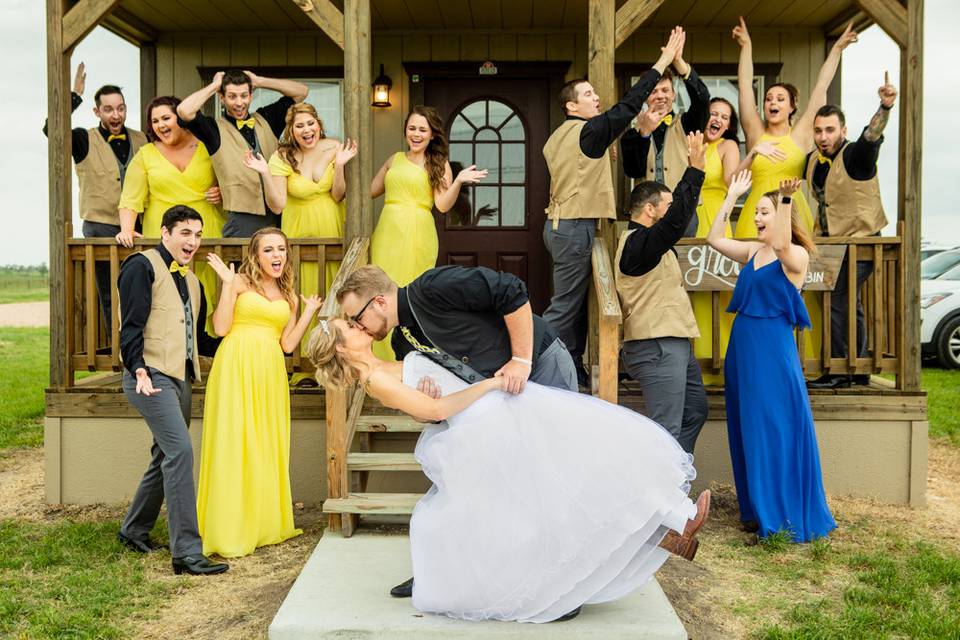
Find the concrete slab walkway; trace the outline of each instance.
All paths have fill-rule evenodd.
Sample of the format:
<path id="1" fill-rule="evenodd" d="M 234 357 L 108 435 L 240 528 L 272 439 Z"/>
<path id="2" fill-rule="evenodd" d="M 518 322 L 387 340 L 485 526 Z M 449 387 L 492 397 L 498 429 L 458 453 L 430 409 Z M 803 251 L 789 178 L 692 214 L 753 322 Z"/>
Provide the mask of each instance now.
<path id="1" fill-rule="evenodd" d="M 269 640 L 297 640 L 309 638 L 368 639 L 411 639 L 529 638 L 572 639 L 576 638 L 686 640 L 688 636 L 681 622 L 658 584 L 654 581 L 629 596 L 611 603 L 587 606 L 576 619 L 564 623 L 525 624 L 490 621 L 475 623 L 418 613 L 412 606 L 410 599 L 392 599 L 388 593 L 390 587 L 411 576 L 408 536 L 360 533 L 347 540 L 334 533 L 326 533 L 318 544 L 269 627 Z"/>

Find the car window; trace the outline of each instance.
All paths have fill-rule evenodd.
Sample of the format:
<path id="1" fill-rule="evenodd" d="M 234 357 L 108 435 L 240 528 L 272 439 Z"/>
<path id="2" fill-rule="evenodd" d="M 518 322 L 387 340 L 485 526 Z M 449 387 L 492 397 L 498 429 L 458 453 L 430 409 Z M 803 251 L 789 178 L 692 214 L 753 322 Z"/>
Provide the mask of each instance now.
<path id="1" fill-rule="evenodd" d="M 939 280 L 949 280 L 960 281 L 960 265 L 957 265 L 940 275 L 935 279 Z"/>
<path id="2" fill-rule="evenodd" d="M 921 266 L 921 279 L 931 279 L 939 277 L 947 271 L 960 263 L 960 251 L 946 251 L 930 257 L 922 261 Z"/>

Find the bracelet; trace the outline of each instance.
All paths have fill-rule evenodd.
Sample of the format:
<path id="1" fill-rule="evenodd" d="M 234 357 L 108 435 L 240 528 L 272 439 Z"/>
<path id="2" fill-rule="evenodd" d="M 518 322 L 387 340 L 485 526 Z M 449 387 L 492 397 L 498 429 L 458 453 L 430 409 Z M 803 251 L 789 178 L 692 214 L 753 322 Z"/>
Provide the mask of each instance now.
<path id="1" fill-rule="evenodd" d="M 893 107 L 895 105 L 886 106 L 882 103 L 880 104 L 880 108 L 885 109 L 883 110 L 890 111 Z"/>
<path id="2" fill-rule="evenodd" d="M 530 359 L 523 358 L 519 356 L 512 356 L 511 360 L 517 361 L 528 366 L 532 366 L 532 360 Z"/>

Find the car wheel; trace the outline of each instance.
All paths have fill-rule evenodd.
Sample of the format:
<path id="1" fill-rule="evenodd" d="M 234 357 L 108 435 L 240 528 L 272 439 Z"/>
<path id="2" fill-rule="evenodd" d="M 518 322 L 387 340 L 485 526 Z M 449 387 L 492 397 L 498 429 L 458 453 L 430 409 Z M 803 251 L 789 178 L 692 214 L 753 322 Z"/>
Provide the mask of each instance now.
<path id="1" fill-rule="evenodd" d="M 937 338 L 937 357 L 942 367 L 949 368 L 960 368 L 960 315 L 947 321 L 941 329 Z"/>

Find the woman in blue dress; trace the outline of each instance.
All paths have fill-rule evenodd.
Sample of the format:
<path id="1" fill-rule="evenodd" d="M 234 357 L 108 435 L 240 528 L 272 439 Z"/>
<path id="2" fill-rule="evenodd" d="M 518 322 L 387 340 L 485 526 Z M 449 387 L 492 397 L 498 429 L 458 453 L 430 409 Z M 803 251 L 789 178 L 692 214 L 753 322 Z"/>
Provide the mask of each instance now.
<path id="1" fill-rule="evenodd" d="M 817 249 L 804 230 L 791 200 L 801 181 L 794 179 L 781 181 L 779 191 L 765 193 L 758 202 L 755 217 L 758 233 L 756 240 L 736 240 L 725 237 L 725 228 L 737 199 L 751 187 L 751 172 L 745 171 L 735 176 L 723 205 L 708 235 L 708 243 L 722 254 L 743 264 L 728 311 L 736 314 L 725 362 L 725 394 L 730 452 L 743 529 L 757 532 L 761 538 L 780 531 L 788 532 L 794 542 L 806 542 L 826 535 L 836 527 L 825 498 L 813 419 L 794 337 L 795 327 L 809 327 L 810 320 L 800 294 L 811 254 Z"/>

